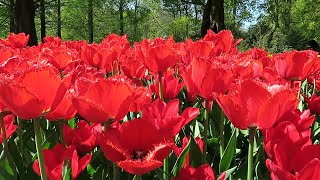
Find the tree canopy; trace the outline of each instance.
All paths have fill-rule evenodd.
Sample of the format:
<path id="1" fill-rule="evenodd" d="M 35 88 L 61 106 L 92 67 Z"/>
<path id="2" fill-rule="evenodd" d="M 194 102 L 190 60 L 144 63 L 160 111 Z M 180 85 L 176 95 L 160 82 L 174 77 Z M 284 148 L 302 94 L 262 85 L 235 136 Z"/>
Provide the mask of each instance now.
<path id="1" fill-rule="evenodd" d="M 176 41 L 183 41 L 187 38 L 198 39 L 202 36 L 203 27 L 206 18 L 211 21 L 206 28 L 221 30 L 222 29 L 230 29 L 236 38 L 242 38 L 243 40 L 240 44 L 241 50 L 245 50 L 254 46 L 264 48 L 268 51 L 275 53 L 290 49 L 305 49 L 309 40 L 320 41 L 320 11 L 318 7 L 320 4 L 320 0 L 261 0 L 257 1 L 253 0 L 222 0 L 217 1 L 207 0 L 119 0 L 115 1 L 107 0 L 88 0 L 84 1 L 74 0 L 33 0 L 33 4 L 35 16 L 34 18 L 37 40 L 40 42 L 44 35 L 51 36 L 61 36 L 62 39 L 82 40 L 93 41 L 98 43 L 110 33 L 122 34 L 126 34 L 130 42 L 134 42 L 139 41 L 144 38 L 165 37 L 173 36 Z M 11 32 L 19 32 L 19 19 L 17 15 L 22 11 L 16 9 L 18 3 L 22 2 L 32 4 L 32 0 L 25 1 L 15 0 L 0 0 L 0 37 L 5 38 Z M 223 22 L 214 16 L 217 11 L 223 10 L 222 16 Z M 211 16 L 206 16 L 206 9 L 210 9 Z M 27 17 L 23 17 L 23 23 Z M 210 7 L 207 5 L 211 3 Z M 219 5 L 221 2 L 223 6 Z"/>

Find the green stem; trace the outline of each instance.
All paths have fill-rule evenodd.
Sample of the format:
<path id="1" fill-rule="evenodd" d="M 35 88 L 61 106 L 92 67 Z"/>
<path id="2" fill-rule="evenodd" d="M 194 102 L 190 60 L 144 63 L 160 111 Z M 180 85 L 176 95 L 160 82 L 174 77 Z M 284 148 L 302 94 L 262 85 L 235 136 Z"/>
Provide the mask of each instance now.
<path id="1" fill-rule="evenodd" d="M 315 94 L 316 92 L 316 75 L 314 76 L 313 85 L 313 93 L 311 94 Z"/>
<path id="2" fill-rule="evenodd" d="M 205 118 L 204 121 L 203 139 L 203 150 L 202 163 L 204 164 L 206 163 L 206 159 L 207 145 L 207 138 L 208 140 L 207 135 L 208 128 L 209 114 L 209 110 L 210 112 L 209 105 L 209 101 L 206 100 L 205 103 L 206 104 L 204 118 Z"/>
<path id="3" fill-rule="evenodd" d="M 249 141 L 248 158 L 248 167 L 247 176 L 247 180 L 253 180 L 253 156 L 254 140 L 255 136 L 256 128 L 250 128 L 249 131 Z"/>
<path id="4" fill-rule="evenodd" d="M 33 119 L 34 127 L 35 136 L 35 140 L 37 152 L 39 165 L 40 169 L 41 177 L 42 180 L 47 180 L 47 177 L 45 169 L 45 164 L 42 149 L 42 140 L 40 128 L 41 128 L 40 123 L 40 118 L 35 118 L 37 119 Z"/>
<path id="5" fill-rule="evenodd" d="M 169 171 L 169 161 L 168 157 L 164 159 L 163 172 L 163 179 L 165 180 L 169 180 L 169 175 L 168 177 Z M 159 86 L 159 97 L 162 101 L 163 99 L 163 92 L 162 77 L 162 72 L 159 72 L 158 76 Z"/>
<path id="6" fill-rule="evenodd" d="M 299 88 L 297 97 L 298 101 L 300 99 L 301 89 L 302 81 L 299 81 Z"/>
<path id="7" fill-rule="evenodd" d="M 120 178 L 119 170 L 118 166 L 114 163 L 113 164 L 113 180 L 119 180 Z"/>
<path id="8" fill-rule="evenodd" d="M 64 121 L 63 120 L 59 120 L 58 124 L 59 122 L 59 126 L 60 140 L 61 144 L 65 145 L 66 147 L 66 144 L 64 138 L 64 132 L 63 134 L 64 130 Z"/>
<path id="9" fill-rule="evenodd" d="M 159 72 L 158 76 L 159 86 L 159 97 L 162 101 L 163 99 L 163 92 L 162 77 L 162 72 Z"/>
<path id="10" fill-rule="evenodd" d="M 120 75 L 121 74 L 119 61 L 118 58 L 116 61 L 117 65 L 118 75 Z"/>
<path id="11" fill-rule="evenodd" d="M 1 112 L 0 114 L 0 123 L 2 135 L 3 145 L 5 155 L 8 155 L 9 153 L 8 144 L 6 136 L 6 133 L 4 119 L 3 120 L 4 116 Z"/>
<path id="12" fill-rule="evenodd" d="M 18 117 L 16 116 L 18 124 L 18 129 L 19 145 L 19 151 L 23 157 L 23 127 L 22 120 Z"/>
<path id="13" fill-rule="evenodd" d="M 220 126 L 219 131 L 220 137 L 219 135 L 220 141 L 220 157 L 222 158 L 224 151 L 224 122 L 225 116 L 222 110 L 221 109 L 220 120 Z"/>
<path id="14" fill-rule="evenodd" d="M 3 120 L 4 116 L 1 112 L 0 115 L 0 122 L 1 130 L 0 132 L 3 132 L 1 133 L 2 135 L 3 147 L 5 156 L 9 159 L 9 151 L 8 144 L 6 136 L 6 132 L 4 120 L 4 118 Z"/>
<path id="15" fill-rule="evenodd" d="M 5 115 L 2 113 L 0 113 L 0 125 L 1 127 L 0 132 L 2 132 L 3 148 L 3 152 L 5 156 L 6 156 L 10 166 L 13 168 L 11 169 L 15 169 L 15 163 L 10 153 L 8 143 L 8 139 L 6 137 L 6 132 L 4 120 L 3 118 L 7 115 Z M 13 171 L 15 177 L 17 173 L 15 170 L 14 173 Z"/>
<path id="16" fill-rule="evenodd" d="M 135 178 L 135 180 L 142 180 L 142 177 L 140 175 L 136 175 Z"/>

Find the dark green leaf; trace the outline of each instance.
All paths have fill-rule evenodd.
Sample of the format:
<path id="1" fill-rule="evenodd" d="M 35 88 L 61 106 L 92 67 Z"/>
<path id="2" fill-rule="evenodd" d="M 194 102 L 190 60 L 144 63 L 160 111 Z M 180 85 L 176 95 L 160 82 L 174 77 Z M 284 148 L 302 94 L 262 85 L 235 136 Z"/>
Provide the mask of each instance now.
<path id="1" fill-rule="evenodd" d="M 191 140 L 189 140 L 188 144 L 186 146 L 183 150 L 180 155 L 177 159 L 171 172 L 171 174 L 175 177 L 177 176 L 181 168 L 184 166 L 187 155 L 189 152 L 190 148 L 190 144 Z"/>
<path id="2" fill-rule="evenodd" d="M 232 133 L 231 137 L 226 148 L 220 161 L 219 170 L 220 173 L 226 171 L 230 167 L 234 154 L 235 156 L 236 140 L 236 129 L 234 129 Z"/>
<path id="3" fill-rule="evenodd" d="M 16 180 L 17 178 L 16 167 L 12 160 L 10 163 L 9 158 L 10 154 L 8 154 L 3 151 L 2 150 L 0 157 L 0 180 Z"/>
<path id="4" fill-rule="evenodd" d="M 190 159 L 190 164 L 194 167 L 196 168 L 202 165 L 202 153 L 199 147 L 194 138 L 195 137 L 191 137 L 190 140 L 190 148 L 189 152 L 191 153 L 189 153 Z"/>

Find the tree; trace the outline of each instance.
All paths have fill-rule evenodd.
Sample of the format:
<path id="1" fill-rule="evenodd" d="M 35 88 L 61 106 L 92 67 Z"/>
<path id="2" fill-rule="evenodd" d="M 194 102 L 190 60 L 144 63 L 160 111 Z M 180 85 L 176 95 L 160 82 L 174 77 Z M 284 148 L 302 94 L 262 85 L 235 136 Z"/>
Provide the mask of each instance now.
<path id="1" fill-rule="evenodd" d="M 9 8 L 10 10 L 9 9 L 10 13 L 9 11 L 10 21 L 10 32 L 15 32 L 15 24 L 14 9 L 15 4 L 14 0 L 10 0 Z"/>
<path id="2" fill-rule="evenodd" d="M 123 14 L 124 6 L 124 0 L 119 0 L 119 23 L 120 21 L 119 28 L 119 34 L 122 35 L 124 34 L 124 18 Z"/>
<path id="3" fill-rule="evenodd" d="M 46 24 L 45 9 L 45 2 L 44 0 L 40 0 L 40 14 L 41 30 L 41 40 L 43 41 L 46 36 Z"/>
<path id="4" fill-rule="evenodd" d="M 33 0 L 16 0 L 15 8 L 14 13 L 15 11 L 15 18 L 16 32 L 23 32 L 31 36 L 30 37 L 28 44 L 30 46 L 37 45 L 37 38 L 35 24 L 34 17 L 35 19 L 35 9 Z"/>
<path id="5" fill-rule="evenodd" d="M 217 33 L 218 32 L 224 29 L 225 29 L 224 14 L 224 0 L 207 0 L 207 2 L 204 9 L 203 16 L 202 24 L 201 29 L 201 36 L 205 36 L 207 32 L 208 29 L 210 29 Z"/>
<path id="6" fill-rule="evenodd" d="M 89 43 L 92 43 L 93 41 L 94 32 L 93 31 L 93 0 L 88 0 L 88 27 L 89 39 Z"/>
<path id="7" fill-rule="evenodd" d="M 61 38 L 61 0 L 57 0 L 57 36 Z"/>

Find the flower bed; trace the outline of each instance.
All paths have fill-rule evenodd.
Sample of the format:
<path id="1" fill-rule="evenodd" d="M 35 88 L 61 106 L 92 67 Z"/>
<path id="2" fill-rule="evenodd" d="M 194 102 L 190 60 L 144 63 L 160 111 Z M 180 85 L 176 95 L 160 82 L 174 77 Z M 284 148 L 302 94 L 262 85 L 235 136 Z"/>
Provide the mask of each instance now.
<path id="1" fill-rule="evenodd" d="M 234 39 L 231 31 L 222 31 L 217 34 L 210 31 L 204 38 L 196 41 L 188 40 L 179 44 L 171 38 L 146 39 L 131 46 L 126 37 L 111 34 L 99 44 L 88 44 L 84 41 L 63 41 L 58 38 L 46 37 L 44 43 L 31 47 L 26 47 L 29 37 L 24 34 L 10 34 L 7 39 L 0 40 L 0 118 L 1 134 L 0 141 L 3 145 L 0 161 L 0 178 L 9 179 L 41 178 L 46 179 L 134 179 L 226 179 L 230 177 L 244 179 L 319 179 L 318 170 L 320 166 L 319 132 L 318 114 L 320 110 L 318 103 L 319 75 L 320 64 L 316 52 L 310 50 L 285 52 L 280 54 L 270 55 L 262 49 L 253 48 L 245 52 L 238 52 L 237 45 L 240 41 Z"/>

